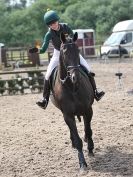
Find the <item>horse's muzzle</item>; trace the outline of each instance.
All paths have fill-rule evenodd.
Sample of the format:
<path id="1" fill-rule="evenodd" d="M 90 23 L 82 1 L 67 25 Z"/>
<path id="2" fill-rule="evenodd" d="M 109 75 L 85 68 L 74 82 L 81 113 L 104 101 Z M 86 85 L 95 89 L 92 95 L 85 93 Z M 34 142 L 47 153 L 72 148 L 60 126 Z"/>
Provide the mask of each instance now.
<path id="1" fill-rule="evenodd" d="M 74 71 L 71 75 L 71 80 L 73 84 L 76 84 L 78 82 L 78 78 L 76 74 L 75 73 Z"/>
<path id="2" fill-rule="evenodd" d="M 71 72 L 70 77 L 72 84 L 76 86 L 79 85 L 80 79 L 80 74 L 79 69 L 75 69 Z"/>
<path id="3" fill-rule="evenodd" d="M 74 85 L 77 84 L 79 81 L 79 65 L 75 66 L 68 66 L 67 68 L 67 72 L 68 76 L 70 79 L 73 85 L 74 83 Z"/>

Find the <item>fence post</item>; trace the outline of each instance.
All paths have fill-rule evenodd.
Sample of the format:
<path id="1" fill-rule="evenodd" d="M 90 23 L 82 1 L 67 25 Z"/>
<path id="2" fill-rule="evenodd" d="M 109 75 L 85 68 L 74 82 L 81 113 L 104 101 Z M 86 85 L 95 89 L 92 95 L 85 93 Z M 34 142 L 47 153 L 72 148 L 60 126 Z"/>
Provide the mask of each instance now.
<path id="1" fill-rule="evenodd" d="M 40 61 L 39 54 L 37 53 L 28 53 L 30 61 L 32 62 L 33 66 L 37 66 L 36 65 L 40 66 Z"/>
<path id="2" fill-rule="evenodd" d="M 1 49 L 1 45 L 0 47 L 0 67 L 2 66 L 2 62 Z"/>
<path id="3" fill-rule="evenodd" d="M 7 60 L 6 53 L 6 49 L 3 45 L 3 47 L 1 47 L 1 62 L 4 63 L 4 67 L 8 66 L 7 65 Z"/>

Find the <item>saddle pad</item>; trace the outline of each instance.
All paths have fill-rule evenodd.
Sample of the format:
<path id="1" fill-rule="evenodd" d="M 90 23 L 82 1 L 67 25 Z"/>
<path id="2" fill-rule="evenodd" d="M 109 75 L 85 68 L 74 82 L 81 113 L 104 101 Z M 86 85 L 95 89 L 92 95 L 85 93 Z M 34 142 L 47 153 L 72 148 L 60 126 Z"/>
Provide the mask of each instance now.
<path id="1" fill-rule="evenodd" d="M 84 66 L 80 65 L 80 73 L 86 77 L 88 77 L 88 72 L 86 68 Z"/>
<path id="2" fill-rule="evenodd" d="M 51 74 L 50 78 L 49 82 L 50 80 L 50 85 L 51 91 L 53 91 L 53 87 L 54 87 L 57 75 L 58 71 L 58 70 L 57 66 L 56 68 L 54 68 Z M 79 71 L 80 69 L 80 73 L 86 77 L 88 77 L 88 72 L 85 67 L 81 66 L 80 65 Z"/>
<path id="3" fill-rule="evenodd" d="M 53 90 L 53 88 L 55 84 L 55 82 L 57 75 L 58 69 L 56 68 L 58 67 L 54 68 L 51 74 L 50 78 L 49 82 L 50 80 L 50 86 L 52 92 Z"/>

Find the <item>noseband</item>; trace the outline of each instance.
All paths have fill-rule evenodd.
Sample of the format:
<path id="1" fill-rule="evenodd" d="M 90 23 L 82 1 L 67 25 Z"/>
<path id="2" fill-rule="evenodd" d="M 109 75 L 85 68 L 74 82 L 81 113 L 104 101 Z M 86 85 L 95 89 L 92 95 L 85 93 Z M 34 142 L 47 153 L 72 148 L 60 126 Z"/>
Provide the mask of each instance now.
<path id="1" fill-rule="evenodd" d="M 70 71 L 73 70 L 74 71 L 75 70 L 79 70 L 80 65 L 75 65 L 77 66 L 71 65 L 67 65 L 69 66 L 64 65 L 66 69 L 67 73 L 66 77 L 63 79 L 60 78 L 60 79 L 63 85 L 69 77 L 71 79 L 72 74 L 71 73 Z M 64 46 L 76 44 L 73 42 L 70 43 L 64 44 L 61 45 L 61 48 L 65 47 Z M 64 57 L 64 52 L 63 55 Z"/>

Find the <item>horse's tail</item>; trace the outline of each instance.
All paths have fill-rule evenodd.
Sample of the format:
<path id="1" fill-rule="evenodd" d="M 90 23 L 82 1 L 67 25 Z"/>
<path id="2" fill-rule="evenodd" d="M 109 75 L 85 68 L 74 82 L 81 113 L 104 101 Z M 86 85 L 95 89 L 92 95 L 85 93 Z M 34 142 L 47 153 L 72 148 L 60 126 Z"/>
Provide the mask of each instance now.
<path id="1" fill-rule="evenodd" d="M 79 121 L 80 122 L 81 122 L 81 118 L 78 114 L 77 117 Z"/>

